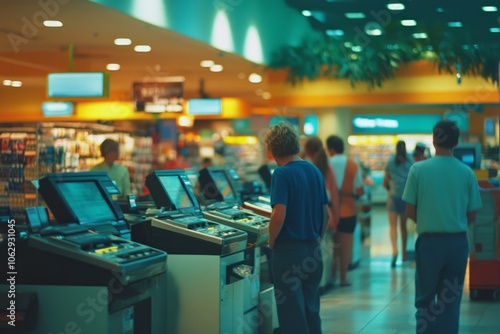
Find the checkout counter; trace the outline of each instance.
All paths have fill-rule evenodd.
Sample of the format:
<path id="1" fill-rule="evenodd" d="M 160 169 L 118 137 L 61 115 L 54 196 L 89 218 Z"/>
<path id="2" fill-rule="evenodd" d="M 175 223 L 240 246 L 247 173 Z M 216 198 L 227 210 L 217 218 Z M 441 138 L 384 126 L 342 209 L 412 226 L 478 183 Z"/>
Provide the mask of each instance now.
<path id="1" fill-rule="evenodd" d="M 163 333 L 167 324 L 165 292 L 166 266 L 167 254 L 163 251 L 124 238 L 120 235 L 130 235 L 120 213 L 113 204 L 111 196 L 106 189 L 109 179 L 106 174 L 89 172 L 53 174 L 40 179 L 39 190 L 54 216 L 58 219 L 56 224 L 49 222 L 45 207 L 29 208 L 28 215 L 29 228 L 16 235 L 15 289 L 18 296 L 29 296 L 32 301 L 31 310 L 24 311 L 37 313 L 36 320 L 28 327 L 21 329 L 23 333 L 37 333 L 66 332 L 127 334 L 138 333 Z M 13 287 L 2 285 L 2 294 Z M 5 242 L 0 244 L 2 248 L 8 247 Z M 21 318 L 27 314 L 19 312 Z M 8 254 L 5 248 L 1 254 Z M 6 278 L 2 276 L 2 282 L 6 282 Z"/>
<path id="2" fill-rule="evenodd" d="M 184 170 L 157 170 L 146 176 L 146 185 L 158 209 L 147 212 L 151 219 L 140 224 L 132 224 L 132 239 L 166 251 L 169 255 L 167 274 L 167 318 L 174 320 L 168 322 L 166 333 L 204 333 L 211 334 L 244 332 L 249 333 L 257 333 L 258 323 L 255 317 L 258 291 L 246 293 L 245 288 L 249 285 L 244 282 L 252 278 L 253 261 L 245 258 L 245 251 L 247 247 L 248 235 L 245 231 L 205 218 L 200 205 L 193 192 L 192 185 Z"/>

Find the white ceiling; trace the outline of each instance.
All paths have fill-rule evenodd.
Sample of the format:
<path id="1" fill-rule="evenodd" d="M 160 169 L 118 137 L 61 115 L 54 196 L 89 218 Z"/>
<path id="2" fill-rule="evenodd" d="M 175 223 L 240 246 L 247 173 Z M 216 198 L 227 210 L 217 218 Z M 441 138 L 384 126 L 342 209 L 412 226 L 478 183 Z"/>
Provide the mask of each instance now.
<path id="1" fill-rule="evenodd" d="M 164 77 L 175 76 L 185 76 L 184 90 L 186 98 L 199 97 L 200 80 L 204 80 L 204 91 L 211 97 L 238 97 L 248 101 L 255 106 L 262 106 L 267 104 L 256 92 L 266 90 L 266 83 L 254 84 L 248 82 L 248 75 L 254 71 L 262 73 L 263 68 L 239 56 L 222 52 L 204 43 L 183 36 L 175 32 L 160 28 L 91 2 L 80 0 L 62 0 L 46 1 L 24 0 L 0 0 L 0 82 L 6 79 L 22 81 L 23 85 L 20 89 L 35 89 L 46 90 L 46 78 L 48 73 L 70 71 L 70 58 L 69 45 L 74 46 L 72 71 L 104 71 L 107 63 L 118 63 L 122 66 L 119 71 L 111 72 L 111 95 L 123 100 L 129 100 L 133 82 L 148 82 L 161 81 Z M 213 73 L 199 65 L 202 59 L 211 59 L 224 66 L 223 72 Z M 48 28 L 41 25 L 42 20 L 49 18 L 63 22 L 63 28 Z M 113 40 L 119 37 L 128 37 L 133 41 L 131 46 L 115 46 Z M 152 47 L 151 53 L 138 53 L 133 51 L 133 45 L 146 44 Z M 0 85 L 0 95 L 6 96 L 7 88 Z M 51 3 L 52 7 L 43 8 L 40 3 Z"/>

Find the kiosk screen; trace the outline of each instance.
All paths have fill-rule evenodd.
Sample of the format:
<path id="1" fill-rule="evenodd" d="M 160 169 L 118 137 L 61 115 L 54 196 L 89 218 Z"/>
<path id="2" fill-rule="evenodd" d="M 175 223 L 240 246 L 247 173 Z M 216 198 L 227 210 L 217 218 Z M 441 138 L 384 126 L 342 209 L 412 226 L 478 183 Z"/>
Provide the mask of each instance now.
<path id="1" fill-rule="evenodd" d="M 178 175 L 167 175 L 165 176 L 160 176 L 159 178 L 161 183 L 163 187 L 167 192 L 172 202 L 177 210 L 180 209 L 190 208 L 194 206 L 194 205 L 184 186 L 182 181 Z"/>
<path id="2" fill-rule="evenodd" d="M 211 173 L 218 190 L 222 194 L 224 201 L 230 202 L 238 200 L 237 199 L 237 197 L 236 197 L 230 184 L 226 174 L 224 171 L 212 171 Z"/>
<path id="3" fill-rule="evenodd" d="M 67 202 L 70 208 L 80 223 L 81 224 L 108 221 L 116 221 L 117 218 L 102 195 L 95 182 L 91 181 L 81 181 L 79 182 L 62 182 L 57 185 Z"/>

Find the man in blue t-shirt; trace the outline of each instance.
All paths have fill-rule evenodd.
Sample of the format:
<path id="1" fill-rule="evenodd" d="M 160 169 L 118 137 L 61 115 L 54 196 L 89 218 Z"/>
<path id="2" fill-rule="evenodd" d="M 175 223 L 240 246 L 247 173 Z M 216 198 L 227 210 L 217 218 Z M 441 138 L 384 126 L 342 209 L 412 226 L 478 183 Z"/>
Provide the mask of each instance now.
<path id="1" fill-rule="evenodd" d="M 298 155 L 300 151 L 299 137 L 295 130 L 287 124 L 280 122 L 269 129 L 264 138 L 264 142 L 278 165 L 271 178 L 270 196 L 272 209 L 269 227 L 269 245 L 273 250 L 272 271 L 274 279 L 275 295 L 281 334 L 290 334 L 294 333 L 309 334 L 321 333 L 320 304 L 319 286 L 323 269 L 322 255 L 319 241 L 328 226 L 329 215 L 328 200 L 323 177 L 319 169 L 310 162 L 302 160 Z"/>
<path id="2" fill-rule="evenodd" d="M 413 164 L 410 170 L 403 195 L 406 205 L 407 216 L 416 222 L 418 237 L 415 248 L 416 258 L 415 288 L 416 324 L 416 333 L 442 333 L 457 334 L 459 329 L 459 317 L 463 286 L 469 251 L 467 235 L 468 225 L 475 220 L 476 211 L 482 206 L 476 177 L 470 168 L 461 162 L 452 155 L 452 150 L 458 143 L 460 133 L 454 121 L 444 120 L 437 123 L 433 129 L 433 144 L 437 152 L 433 158 Z"/>

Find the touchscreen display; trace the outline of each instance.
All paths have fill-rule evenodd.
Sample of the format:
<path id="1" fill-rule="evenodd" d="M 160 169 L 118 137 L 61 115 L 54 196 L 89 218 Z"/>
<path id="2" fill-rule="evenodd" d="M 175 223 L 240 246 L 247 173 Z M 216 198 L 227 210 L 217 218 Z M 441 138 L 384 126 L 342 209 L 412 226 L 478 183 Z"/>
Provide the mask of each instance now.
<path id="1" fill-rule="evenodd" d="M 222 195 L 224 201 L 236 201 L 236 198 L 234 194 L 228 179 L 226 175 L 223 171 L 213 171 L 211 173 L 217 188 Z"/>
<path id="2" fill-rule="evenodd" d="M 116 221 L 116 216 L 105 199 L 94 181 L 86 181 L 82 182 L 62 182 L 57 184 L 58 187 L 68 204 L 73 213 L 81 224 L 108 221 Z"/>
<path id="3" fill-rule="evenodd" d="M 190 208 L 194 206 L 188 193 L 181 180 L 179 176 L 175 175 L 176 176 L 160 176 L 159 179 L 175 207 L 177 209 Z"/>

